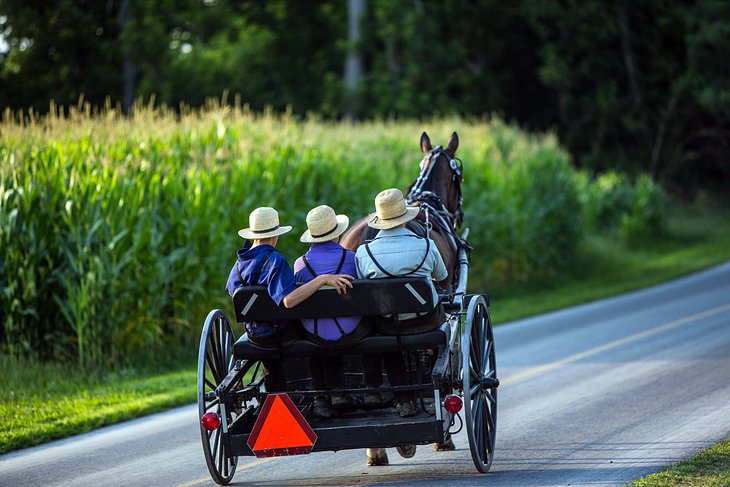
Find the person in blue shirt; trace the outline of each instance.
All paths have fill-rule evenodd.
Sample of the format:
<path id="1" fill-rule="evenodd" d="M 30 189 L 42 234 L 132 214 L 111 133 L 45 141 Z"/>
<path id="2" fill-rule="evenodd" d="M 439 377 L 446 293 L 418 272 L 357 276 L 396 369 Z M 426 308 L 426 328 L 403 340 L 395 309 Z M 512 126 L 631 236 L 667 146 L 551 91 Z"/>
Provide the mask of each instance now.
<path id="1" fill-rule="evenodd" d="M 321 287 L 327 285 L 334 287 L 340 294 L 345 293 L 352 285 L 353 276 L 345 274 L 323 274 L 298 287 L 294 275 L 285 257 L 275 249 L 279 236 L 289 232 L 293 227 L 280 225 L 278 213 L 275 209 L 268 207 L 261 207 L 254 210 L 249 217 L 249 227 L 239 230 L 238 235 L 249 240 L 237 253 L 237 259 L 229 273 L 226 289 L 232 297 L 238 287 L 259 285 L 266 286 L 270 296 L 277 305 L 292 308 L 305 300 Z M 246 332 L 250 341 L 254 344 L 265 348 L 286 347 L 301 338 L 302 333 L 298 324 L 285 321 L 279 322 L 255 322 L 245 323 Z M 262 360 L 265 375 L 264 382 L 267 392 L 280 392 L 286 390 L 286 379 L 282 363 L 277 360 Z"/>

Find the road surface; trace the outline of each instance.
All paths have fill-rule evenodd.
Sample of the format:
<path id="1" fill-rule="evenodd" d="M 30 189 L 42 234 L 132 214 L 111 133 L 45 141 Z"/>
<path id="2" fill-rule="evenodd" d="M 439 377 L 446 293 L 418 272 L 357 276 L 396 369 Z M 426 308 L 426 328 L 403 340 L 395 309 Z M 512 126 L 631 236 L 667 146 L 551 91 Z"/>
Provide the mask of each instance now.
<path id="1" fill-rule="evenodd" d="M 401 459 L 393 448 L 388 450 L 391 466 L 366 468 L 364 450 L 327 452 L 293 457 L 268 459 L 242 458 L 232 485 L 399 485 L 440 486 L 444 484 L 496 486 L 620 485 L 653 472 L 730 435 L 730 262 L 715 268 L 653 288 L 508 324 L 496 328 L 498 370 L 500 379 L 497 450 L 491 472 L 483 476 L 475 471 L 464 432 L 456 436 L 457 452 L 433 452 L 429 446 L 420 446 L 415 458 Z M 212 486 L 201 451 L 195 406 L 188 406 L 27 450 L 0 456 L 0 486 Z"/>

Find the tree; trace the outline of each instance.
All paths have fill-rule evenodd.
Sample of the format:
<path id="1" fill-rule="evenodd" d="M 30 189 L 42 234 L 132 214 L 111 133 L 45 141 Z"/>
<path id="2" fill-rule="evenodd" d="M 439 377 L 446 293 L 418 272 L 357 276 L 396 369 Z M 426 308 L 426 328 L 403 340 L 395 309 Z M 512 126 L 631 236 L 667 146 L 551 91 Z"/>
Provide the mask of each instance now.
<path id="1" fill-rule="evenodd" d="M 366 8 L 366 0 L 348 0 L 348 45 L 344 71 L 344 90 L 345 104 L 343 110 L 345 117 L 352 118 L 355 114 L 355 109 L 354 104 L 357 93 L 363 72 L 363 64 L 360 45 L 361 39 L 361 32 L 360 25 L 361 19 Z"/>

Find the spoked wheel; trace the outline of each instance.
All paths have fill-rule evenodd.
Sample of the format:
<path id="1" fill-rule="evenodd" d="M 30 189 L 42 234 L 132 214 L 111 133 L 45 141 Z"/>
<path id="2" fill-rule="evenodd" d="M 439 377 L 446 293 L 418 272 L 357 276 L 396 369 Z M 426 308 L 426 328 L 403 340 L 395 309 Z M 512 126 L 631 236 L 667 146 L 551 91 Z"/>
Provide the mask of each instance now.
<path id="1" fill-rule="evenodd" d="M 489 470 L 493 459 L 496 436 L 497 406 L 497 388 L 499 384 L 496 375 L 496 365 L 493 332 L 487 303 L 483 295 L 475 295 L 469 302 L 464 330 L 461 341 L 463 365 L 462 375 L 464 396 L 464 411 L 466 419 L 466 427 L 473 461 L 478 471 L 485 473 Z"/>
<path id="2" fill-rule="evenodd" d="M 223 418 L 222 409 L 219 399 L 215 393 L 217 387 L 223 380 L 234 365 L 233 354 L 233 347 L 235 339 L 230 323 L 225 313 L 220 310 L 212 310 L 206 319 L 202 332 L 199 351 L 198 364 L 198 399 L 199 419 L 206 413 L 212 412 Z M 222 436 L 222 425 L 210 432 L 203 427 L 202 421 L 199 426 L 205 458 L 209 471 L 214 481 L 221 485 L 226 485 L 232 480 L 237 464 L 238 457 L 229 457 Z M 230 411 L 226 411 L 227 421 L 231 420 Z"/>

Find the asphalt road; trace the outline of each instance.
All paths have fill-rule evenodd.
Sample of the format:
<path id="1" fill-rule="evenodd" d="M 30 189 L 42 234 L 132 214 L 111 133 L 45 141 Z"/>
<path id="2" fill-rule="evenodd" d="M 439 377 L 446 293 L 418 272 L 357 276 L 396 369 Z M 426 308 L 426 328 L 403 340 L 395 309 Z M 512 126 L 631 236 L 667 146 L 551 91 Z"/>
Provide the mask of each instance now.
<path id="1" fill-rule="evenodd" d="M 366 468 L 363 450 L 269 459 L 241 458 L 233 485 L 444 485 L 552 486 L 557 485 L 619 485 L 650 473 L 730 436 L 730 262 L 702 273 L 638 292 L 524 320 L 496 328 L 498 370 L 500 379 L 497 451 L 491 472 L 485 475 L 475 472 L 464 433 L 456 436 L 456 452 L 434 452 L 426 445 L 411 459 L 401 459 L 393 448 L 388 450 L 391 466 Z M 189 406 L 42 446 L 0 456 L 0 486 L 215 486 L 208 475 L 202 455 L 194 406 Z"/>

